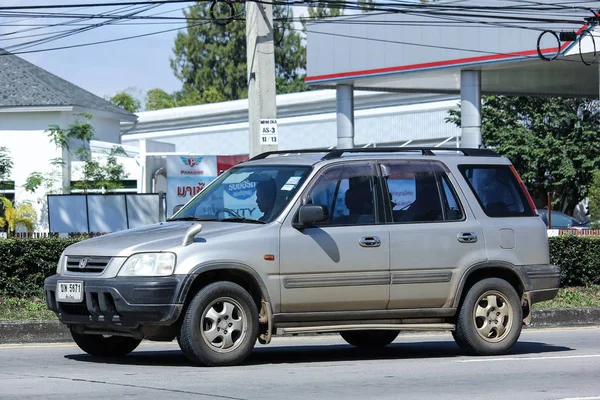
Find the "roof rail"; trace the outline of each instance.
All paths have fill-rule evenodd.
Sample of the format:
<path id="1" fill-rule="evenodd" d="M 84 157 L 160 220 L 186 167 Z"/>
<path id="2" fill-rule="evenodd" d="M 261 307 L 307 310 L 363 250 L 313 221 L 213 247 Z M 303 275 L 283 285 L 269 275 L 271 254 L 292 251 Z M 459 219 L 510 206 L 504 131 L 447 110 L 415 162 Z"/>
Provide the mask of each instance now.
<path id="1" fill-rule="evenodd" d="M 424 156 L 436 156 L 435 151 L 452 152 L 462 152 L 464 156 L 477 157 L 500 157 L 500 155 L 491 149 L 473 148 L 455 148 L 433 147 L 378 147 L 374 148 L 329 149 L 284 150 L 273 151 L 262 153 L 247 161 L 261 160 L 273 155 L 326 153 L 321 160 L 330 160 L 340 158 L 346 153 L 399 153 L 420 152 Z"/>
<path id="2" fill-rule="evenodd" d="M 288 154 L 292 155 L 299 154 L 322 153 L 328 153 L 332 151 L 331 149 L 306 149 L 302 150 L 282 150 L 265 152 L 258 155 L 248 160 L 248 161 L 261 160 L 273 155 L 283 155 Z"/>
<path id="3" fill-rule="evenodd" d="M 329 160 L 339 158 L 341 158 L 344 153 L 390 153 L 409 152 L 420 151 L 423 156 L 435 156 L 435 151 L 458 152 L 462 152 L 465 156 L 478 157 L 500 157 L 500 155 L 494 151 L 489 149 L 473 148 L 454 148 L 432 147 L 378 147 L 374 148 L 363 148 L 341 149 L 330 150 L 327 155 L 322 158 L 324 160 Z"/>

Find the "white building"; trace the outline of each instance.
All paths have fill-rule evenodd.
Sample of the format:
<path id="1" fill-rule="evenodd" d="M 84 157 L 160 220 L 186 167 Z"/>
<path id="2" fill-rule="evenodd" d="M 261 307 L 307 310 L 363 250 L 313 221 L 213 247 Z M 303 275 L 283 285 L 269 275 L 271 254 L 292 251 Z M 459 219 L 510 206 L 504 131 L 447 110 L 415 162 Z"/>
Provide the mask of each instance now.
<path id="1" fill-rule="evenodd" d="M 138 122 L 122 122 L 122 143 L 129 148 L 138 148 L 141 168 L 138 173 L 140 191 L 165 190 L 164 181 L 165 154 L 219 155 L 240 155 L 249 153 L 248 115 L 248 100 L 243 100 L 176 108 L 138 113 Z M 460 128 L 445 121 L 449 110 L 458 106 L 457 95 L 442 95 L 370 92 L 356 91 L 355 96 L 355 145 L 361 147 L 389 145 L 432 146 L 457 147 L 460 140 Z M 336 146 L 336 90 L 319 90 L 277 96 L 277 114 L 280 150 L 318 148 L 331 148 Z"/>
<path id="2" fill-rule="evenodd" d="M 71 177 L 70 163 L 72 158 L 70 153 L 57 148 L 50 140 L 46 131 L 51 124 L 64 128 L 76 120 L 78 114 L 87 113 L 93 116 L 91 123 L 95 130 L 95 139 L 92 144 L 96 149 L 109 148 L 120 143 L 120 124 L 124 122 L 136 122 L 136 116 L 91 93 L 84 90 L 20 58 L 0 49 L 0 147 L 8 148 L 13 161 L 12 175 L 1 194 L 18 202 L 32 201 L 39 206 L 39 210 L 43 212 L 44 193 L 40 190 L 34 194 L 25 191 L 24 185 L 31 172 L 49 173 L 54 169 L 50 164 L 52 160 L 61 157 L 66 163 L 65 167 L 57 168 L 54 175 L 60 190 L 71 186 L 71 181 L 77 179 L 76 173 Z M 39 228 L 44 229 L 46 222 L 41 219 Z"/>

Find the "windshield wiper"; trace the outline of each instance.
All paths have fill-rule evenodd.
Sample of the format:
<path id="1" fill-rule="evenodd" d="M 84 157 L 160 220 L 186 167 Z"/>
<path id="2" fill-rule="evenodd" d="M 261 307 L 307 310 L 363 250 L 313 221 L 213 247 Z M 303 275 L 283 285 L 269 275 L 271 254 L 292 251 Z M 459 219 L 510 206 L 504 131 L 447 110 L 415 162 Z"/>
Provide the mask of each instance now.
<path id="1" fill-rule="evenodd" d="M 266 224 L 266 222 L 254 219 L 251 219 L 243 217 L 229 217 L 231 218 L 226 218 L 220 219 L 217 221 L 224 222 L 240 222 L 251 223 Z"/>
<path id="2" fill-rule="evenodd" d="M 170 218 L 166 220 L 167 222 L 176 221 L 218 221 L 218 219 L 214 218 L 200 218 L 193 216 L 184 216 L 186 217 Z"/>

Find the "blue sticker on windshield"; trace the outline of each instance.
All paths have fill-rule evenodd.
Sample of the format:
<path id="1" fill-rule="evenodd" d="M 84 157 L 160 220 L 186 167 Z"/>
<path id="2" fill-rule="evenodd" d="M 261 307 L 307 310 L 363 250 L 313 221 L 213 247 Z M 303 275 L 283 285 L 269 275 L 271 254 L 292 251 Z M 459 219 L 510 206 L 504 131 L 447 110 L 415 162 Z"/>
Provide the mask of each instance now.
<path id="1" fill-rule="evenodd" d="M 256 182 L 250 182 L 246 180 L 238 183 L 224 184 L 225 190 L 231 197 L 240 200 L 245 200 L 251 198 L 254 194 L 256 190 Z"/>

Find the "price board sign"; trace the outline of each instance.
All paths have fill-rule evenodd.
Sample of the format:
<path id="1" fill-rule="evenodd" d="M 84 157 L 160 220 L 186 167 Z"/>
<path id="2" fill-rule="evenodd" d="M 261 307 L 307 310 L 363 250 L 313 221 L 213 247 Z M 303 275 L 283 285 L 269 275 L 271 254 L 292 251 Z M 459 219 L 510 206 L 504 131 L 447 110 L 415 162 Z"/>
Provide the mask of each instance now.
<path id="1" fill-rule="evenodd" d="M 277 119 L 260 119 L 260 145 L 278 145 L 278 136 Z"/>

